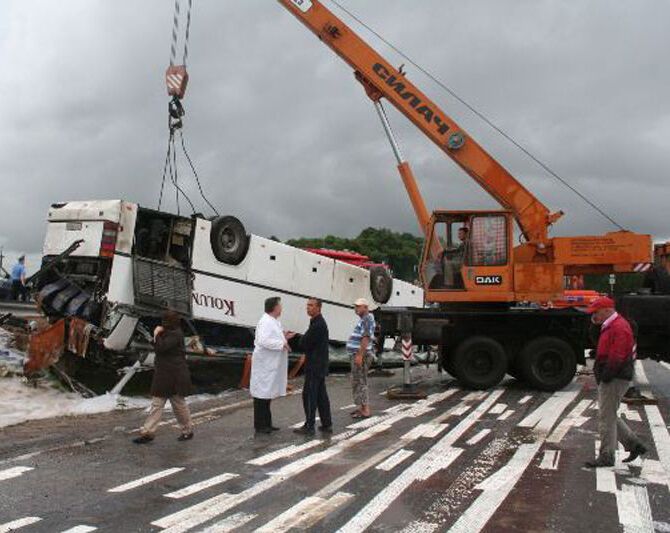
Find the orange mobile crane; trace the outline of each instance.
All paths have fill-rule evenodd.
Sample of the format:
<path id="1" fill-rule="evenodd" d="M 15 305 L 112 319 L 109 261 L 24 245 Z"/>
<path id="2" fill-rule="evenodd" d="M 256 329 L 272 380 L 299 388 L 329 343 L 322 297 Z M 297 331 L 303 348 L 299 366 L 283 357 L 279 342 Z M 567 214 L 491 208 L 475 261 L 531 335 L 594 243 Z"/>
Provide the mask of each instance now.
<path id="1" fill-rule="evenodd" d="M 408 79 L 403 69 L 394 67 L 318 0 L 277 0 L 350 66 L 376 108 L 397 160 L 398 168 L 420 226 L 426 237 L 420 272 L 428 307 L 414 309 L 380 308 L 377 312 L 384 336 L 411 335 L 415 344 L 436 344 L 440 346 L 442 366 L 466 385 L 475 388 L 494 387 L 507 372 L 545 390 L 557 390 L 570 382 L 588 344 L 588 318 L 574 309 L 542 309 L 537 303 L 550 301 L 562 294 L 565 276 L 574 274 L 632 272 L 651 261 L 652 236 L 622 230 L 601 235 L 566 237 L 551 237 L 548 230 L 564 213 L 552 212 L 431 100 Z M 429 214 L 409 165 L 402 155 L 383 106 L 383 100 L 390 102 L 499 203 L 504 209 L 492 211 L 436 211 Z M 514 245 L 515 223 L 519 226 L 521 244 Z"/>

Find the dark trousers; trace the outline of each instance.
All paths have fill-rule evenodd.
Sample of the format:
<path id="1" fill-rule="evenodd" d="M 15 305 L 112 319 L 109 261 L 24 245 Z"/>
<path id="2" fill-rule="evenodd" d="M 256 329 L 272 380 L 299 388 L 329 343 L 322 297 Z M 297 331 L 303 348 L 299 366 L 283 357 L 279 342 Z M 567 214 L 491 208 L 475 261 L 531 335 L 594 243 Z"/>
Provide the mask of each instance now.
<path id="1" fill-rule="evenodd" d="M 271 399 L 264 399 L 254 398 L 254 426 L 255 430 L 264 430 L 272 428 L 272 416 L 270 408 Z"/>
<path id="2" fill-rule="evenodd" d="M 12 299 L 19 302 L 19 297 L 23 302 L 27 302 L 28 293 L 27 289 L 20 280 L 13 280 L 12 282 L 11 291 L 12 295 Z"/>
<path id="3" fill-rule="evenodd" d="M 330 404 L 326 388 L 325 377 L 319 377 L 306 374 L 302 395 L 303 403 L 306 419 L 305 425 L 310 428 L 314 428 L 315 424 L 315 415 L 318 408 L 322 427 L 328 427 L 332 426 L 332 421 Z"/>

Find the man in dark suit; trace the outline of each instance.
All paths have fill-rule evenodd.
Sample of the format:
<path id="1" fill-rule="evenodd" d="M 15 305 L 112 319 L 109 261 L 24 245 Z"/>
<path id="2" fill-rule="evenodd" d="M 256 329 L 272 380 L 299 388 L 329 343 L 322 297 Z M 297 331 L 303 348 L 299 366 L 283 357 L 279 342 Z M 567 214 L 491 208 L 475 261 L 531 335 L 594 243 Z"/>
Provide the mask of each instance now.
<path id="1" fill-rule="evenodd" d="M 309 328 L 301 338 L 299 345 L 306 357 L 305 364 L 305 379 L 302 396 L 306 420 L 304 425 L 294 431 L 299 434 L 312 436 L 315 432 L 315 415 L 318 408 L 321 424 L 318 428 L 323 432 L 328 433 L 332 432 L 332 419 L 329 399 L 327 393 L 325 379 L 328 374 L 329 360 L 329 336 L 327 324 L 321 313 L 322 301 L 316 298 L 310 298 L 307 303 L 307 314 L 311 318 Z"/>

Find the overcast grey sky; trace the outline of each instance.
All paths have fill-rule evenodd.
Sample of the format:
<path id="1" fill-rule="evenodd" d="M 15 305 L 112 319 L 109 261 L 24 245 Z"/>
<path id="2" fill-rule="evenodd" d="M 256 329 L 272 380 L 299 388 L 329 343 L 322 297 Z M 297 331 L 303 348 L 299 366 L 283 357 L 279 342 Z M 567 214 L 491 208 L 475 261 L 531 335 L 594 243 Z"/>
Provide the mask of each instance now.
<path id="1" fill-rule="evenodd" d="M 668 170 L 670 166 L 670 71 L 668 67 L 670 3 L 662 1 L 436 0 L 341 0 L 347 6 L 434 73 L 596 201 L 627 228 L 668 238 Z M 417 232 L 416 222 L 395 168 L 395 163 L 372 106 L 346 65 L 273 0 L 194 0 L 185 135 L 207 192 L 222 212 L 238 215 L 253 233 L 283 238 L 335 234 L 352 236 L 368 225 Z M 156 205 L 166 144 L 166 97 L 163 78 L 169 54 L 173 1 L 7 0 L 0 2 L 0 242 L 7 250 L 40 251 L 49 203 L 60 200 L 122 198 L 152 207 Z M 408 75 L 550 208 L 567 212 L 553 234 L 599 233 L 612 227 L 446 94 L 410 66 Z M 390 117 L 431 208 L 496 208 L 495 203 L 394 109 Z M 404 62 L 363 30 L 361 34 L 395 65 Z M 185 184 L 192 198 L 199 200 L 193 182 Z"/>

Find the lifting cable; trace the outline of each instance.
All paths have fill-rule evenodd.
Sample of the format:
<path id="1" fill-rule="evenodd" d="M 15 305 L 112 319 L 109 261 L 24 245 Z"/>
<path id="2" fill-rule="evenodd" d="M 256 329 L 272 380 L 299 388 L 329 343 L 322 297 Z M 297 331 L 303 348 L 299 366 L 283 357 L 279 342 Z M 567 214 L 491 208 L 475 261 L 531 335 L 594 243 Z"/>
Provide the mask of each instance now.
<path id="1" fill-rule="evenodd" d="M 181 101 L 185 94 L 188 78 L 186 67 L 188 55 L 192 6 L 192 0 L 188 0 L 182 60 L 182 65 L 175 65 L 177 53 L 179 34 L 179 23 L 181 16 L 180 0 L 175 0 L 169 67 L 166 72 L 166 82 L 168 94 L 171 98 L 168 105 L 168 128 L 169 132 L 167 152 L 163 172 L 158 204 L 158 210 L 160 210 L 163 198 L 166 176 L 170 177 L 171 182 L 175 189 L 175 197 L 177 214 L 180 215 L 180 194 L 185 199 L 194 214 L 196 210 L 191 200 L 179 184 L 177 153 L 175 142 L 175 134 L 179 133 L 181 149 L 195 178 L 200 195 L 209 208 L 219 217 L 219 212 L 207 198 L 202 187 L 199 177 L 185 144 L 183 132 L 183 119 L 185 111 Z"/>
<path id="2" fill-rule="evenodd" d="M 531 152 L 518 141 L 460 96 L 453 90 L 429 71 L 416 62 L 395 45 L 366 23 L 336 0 L 329 0 L 337 7 L 362 26 L 426 76 L 499 134 L 506 139 L 543 169 L 551 176 L 560 182 L 621 231 L 626 229 L 616 221 L 601 208 L 555 171 Z"/>

